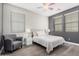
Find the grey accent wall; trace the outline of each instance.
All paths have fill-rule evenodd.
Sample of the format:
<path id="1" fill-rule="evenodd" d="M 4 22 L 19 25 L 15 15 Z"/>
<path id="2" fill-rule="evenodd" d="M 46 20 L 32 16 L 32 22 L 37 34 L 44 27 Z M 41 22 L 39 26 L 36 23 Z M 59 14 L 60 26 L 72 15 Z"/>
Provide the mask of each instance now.
<path id="1" fill-rule="evenodd" d="M 50 33 L 49 33 L 50 35 L 57 35 L 57 36 L 61 36 L 64 37 L 66 41 L 69 41 L 69 42 L 79 43 L 79 31 L 78 32 L 65 32 L 65 23 L 64 22 L 65 22 L 65 17 L 64 17 L 64 14 L 69 13 L 69 12 L 72 12 L 77 10 L 79 10 L 79 6 L 77 6 L 73 8 L 64 11 L 65 11 L 61 12 L 60 13 L 56 14 L 49 17 L 49 28 L 50 28 Z M 54 20 L 53 17 L 58 16 L 58 15 L 63 15 L 63 31 L 62 32 L 56 32 L 54 31 L 55 27 L 54 27 Z M 78 16 L 79 17 L 79 16 Z M 79 19 L 79 18 L 78 19 Z M 53 30 L 53 31 L 52 31 Z"/>

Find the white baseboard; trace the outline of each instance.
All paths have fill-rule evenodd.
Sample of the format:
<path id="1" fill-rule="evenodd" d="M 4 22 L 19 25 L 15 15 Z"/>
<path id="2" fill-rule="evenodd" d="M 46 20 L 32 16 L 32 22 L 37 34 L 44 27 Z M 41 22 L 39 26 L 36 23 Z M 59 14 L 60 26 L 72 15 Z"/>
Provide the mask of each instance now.
<path id="1" fill-rule="evenodd" d="M 70 42 L 66 41 L 65 43 L 71 44 L 74 45 L 79 46 L 79 44 L 77 43 Z"/>

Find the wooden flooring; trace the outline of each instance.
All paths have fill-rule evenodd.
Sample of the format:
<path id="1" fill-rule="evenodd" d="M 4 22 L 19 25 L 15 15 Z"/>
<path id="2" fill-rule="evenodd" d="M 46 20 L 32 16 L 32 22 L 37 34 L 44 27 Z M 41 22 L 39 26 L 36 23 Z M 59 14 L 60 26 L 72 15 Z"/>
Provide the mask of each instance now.
<path id="1" fill-rule="evenodd" d="M 4 55 L 2 56 L 79 56 L 79 46 L 71 45 L 67 44 L 67 43 L 63 45 L 59 46 L 53 49 L 55 50 L 53 51 L 49 54 L 47 54 L 45 48 L 39 45 L 34 43 L 33 45 L 29 46 L 25 46 L 22 48 L 17 50 L 12 53 L 7 53 Z"/>

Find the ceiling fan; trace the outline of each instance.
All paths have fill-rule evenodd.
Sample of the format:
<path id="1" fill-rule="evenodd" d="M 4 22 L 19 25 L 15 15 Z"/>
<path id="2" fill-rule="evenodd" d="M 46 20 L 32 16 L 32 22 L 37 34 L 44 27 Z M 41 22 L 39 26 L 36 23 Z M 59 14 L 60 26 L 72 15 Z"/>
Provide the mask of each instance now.
<path id="1" fill-rule="evenodd" d="M 56 3 L 43 3 L 42 6 L 38 7 L 39 9 L 43 8 L 41 9 L 48 10 L 54 10 L 52 9 L 54 8 L 50 7 Z"/>
<path id="2" fill-rule="evenodd" d="M 45 10 L 45 11 L 52 10 L 54 9 L 53 5 L 54 7 L 55 3 L 43 3 L 42 6 L 36 8 L 42 9 L 41 8 Z M 60 10 L 58 7 L 57 10 Z"/>

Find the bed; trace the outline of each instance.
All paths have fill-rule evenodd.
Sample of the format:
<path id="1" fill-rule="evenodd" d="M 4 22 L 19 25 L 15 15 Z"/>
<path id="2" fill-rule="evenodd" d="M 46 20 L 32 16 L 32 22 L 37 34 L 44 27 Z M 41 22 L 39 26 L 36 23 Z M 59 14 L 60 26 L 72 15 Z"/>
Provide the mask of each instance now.
<path id="1" fill-rule="evenodd" d="M 52 49 L 58 46 L 61 45 L 65 42 L 65 41 L 63 37 L 58 36 L 46 35 L 40 35 L 38 36 L 34 36 L 33 38 L 33 42 L 37 43 L 45 47 L 46 47 L 47 54 L 48 53 L 49 53 L 54 50 Z"/>

